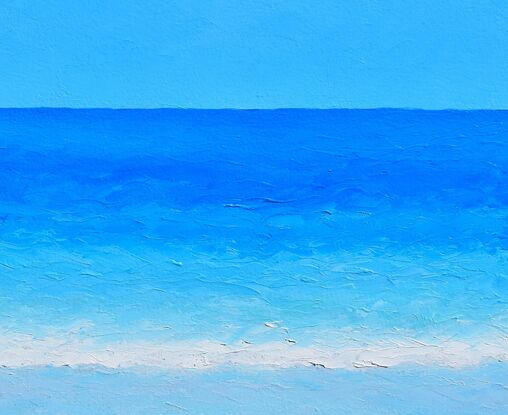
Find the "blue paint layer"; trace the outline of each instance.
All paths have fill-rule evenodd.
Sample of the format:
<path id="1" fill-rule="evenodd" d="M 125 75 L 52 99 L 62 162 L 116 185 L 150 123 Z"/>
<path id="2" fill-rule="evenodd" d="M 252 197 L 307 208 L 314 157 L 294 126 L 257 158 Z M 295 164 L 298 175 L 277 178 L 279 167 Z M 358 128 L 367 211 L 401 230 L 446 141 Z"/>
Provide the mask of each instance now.
<path id="1" fill-rule="evenodd" d="M 99 0 L 14 0 L 5 2 L 0 10 L 0 80 L 0 107 L 78 107 L 148 108 L 173 107 L 198 108 L 361 108 L 394 107 L 439 109 L 508 108 L 508 4 L 503 0 L 358 0 L 351 2 L 332 0 L 311 1 L 307 0 L 275 1 L 222 0 L 205 2 L 198 0 L 109 0 L 106 4 Z"/>
<path id="2" fill-rule="evenodd" d="M 315 369 L 258 372 L 250 370 L 242 371 L 230 368 L 210 372 L 174 371 L 169 373 L 119 372 L 104 370 L 41 369 L 8 371 L 0 368 L 0 383 L 6 398 L 0 400 L 1 413 L 23 415 L 65 413 L 77 415 L 126 415 L 148 413 L 152 415 L 179 413 L 234 415 L 242 413 L 246 415 L 263 413 L 272 414 L 287 413 L 306 415 L 310 413 L 361 415 L 377 414 L 382 415 L 406 414 L 425 415 L 504 415 L 508 409 L 506 391 L 507 367 L 492 367 L 461 371 L 408 369 L 401 371 L 393 371 L 358 373 L 337 372 Z"/>
<path id="3" fill-rule="evenodd" d="M 301 347 L 362 341 L 417 339 L 445 344 L 449 340 L 476 342 L 480 339 L 505 339 L 508 328 L 507 222 L 508 188 L 508 112 L 436 112 L 385 110 L 365 111 L 220 111 L 1 110 L 0 115 L 0 327 L 2 338 L 22 334 L 30 335 L 36 345 L 40 338 L 91 339 L 98 344 L 114 341 L 198 342 L 206 340 L 235 344 L 243 340 L 255 344 L 293 340 Z M 502 414 L 506 407 L 501 379 L 505 366 L 492 364 L 483 368 L 441 372 L 435 368 L 402 369 L 370 375 L 325 371 L 325 379 L 311 370 L 234 374 L 214 371 L 197 375 L 135 375 L 116 371 L 76 372 L 59 369 L 1 370 L 1 382 L 7 385 L 0 408 L 15 414 L 71 411 L 66 396 L 76 396 L 75 402 L 88 402 L 72 413 L 165 413 L 164 400 L 182 396 L 194 413 L 229 404 L 223 413 L 249 413 L 297 402 L 293 413 L 308 413 L 295 396 L 320 409 L 348 413 Z M 250 397 L 250 387 L 237 385 L 243 380 L 269 386 L 260 392 L 267 400 Z M 129 396 L 133 390 L 150 399 L 136 399 L 137 410 L 126 400 L 115 404 L 113 395 Z M 194 390 L 214 390 L 210 401 L 194 401 Z M 369 397 L 348 399 L 358 384 Z M 37 392 L 31 401 L 19 396 L 27 386 Z M 101 389 L 97 408 L 89 393 Z M 270 329 L 265 322 L 275 322 L 287 331 Z M 233 400 L 226 404 L 218 396 L 224 393 Z M 177 389 L 166 392 L 167 382 Z M 476 393 L 473 405 L 468 398 Z"/>
<path id="4" fill-rule="evenodd" d="M 280 320 L 291 329 L 305 332 L 301 340 L 323 336 L 323 328 L 359 327 L 370 336 L 402 329 L 429 335 L 439 333 L 472 334 L 506 322 L 507 174 L 507 113 L 500 112 L 341 111 L 121 111 L 7 110 L 0 112 L 1 159 L 2 271 L 3 323 L 37 332 L 46 326 L 83 319 L 99 323 L 94 331 L 136 334 L 147 320 L 174 328 L 166 336 L 234 340 L 262 321 Z"/>

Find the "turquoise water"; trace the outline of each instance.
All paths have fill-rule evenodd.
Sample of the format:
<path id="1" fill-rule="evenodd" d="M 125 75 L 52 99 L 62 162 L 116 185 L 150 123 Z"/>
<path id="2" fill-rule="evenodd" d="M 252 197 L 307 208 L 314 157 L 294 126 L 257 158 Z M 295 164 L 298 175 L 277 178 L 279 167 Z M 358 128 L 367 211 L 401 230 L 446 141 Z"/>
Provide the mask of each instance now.
<path id="1" fill-rule="evenodd" d="M 331 111 L 49 110 L 0 110 L 0 328 L 3 340 L 15 348 L 20 336 L 36 347 L 40 339 L 70 339 L 104 348 L 113 341 L 158 344 L 216 342 L 231 346 L 246 342 L 258 345 L 295 341 L 295 347 L 356 347 L 386 340 L 393 342 L 420 341 L 440 346 L 450 341 L 505 347 L 508 330 L 507 220 L 508 190 L 508 113 L 489 111 Z M 244 368 L 178 375 L 48 368 L 2 370 L 1 401 L 6 413 L 167 413 L 180 410 L 162 402 L 185 396 L 185 405 L 192 413 L 279 413 L 285 407 L 296 413 L 312 413 L 313 408 L 330 413 L 492 414 L 506 411 L 502 374 L 507 372 L 496 354 L 489 354 L 484 367 L 445 369 L 431 366 L 363 372 L 282 369 L 267 372 Z"/>

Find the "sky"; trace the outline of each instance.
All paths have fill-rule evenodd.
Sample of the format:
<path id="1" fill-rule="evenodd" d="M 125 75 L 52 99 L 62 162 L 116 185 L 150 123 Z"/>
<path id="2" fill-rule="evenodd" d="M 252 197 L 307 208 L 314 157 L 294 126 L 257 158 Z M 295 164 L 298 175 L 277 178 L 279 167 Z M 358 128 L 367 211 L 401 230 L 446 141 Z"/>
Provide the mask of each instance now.
<path id="1" fill-rule="evenodd" d="M 508 109 L 508 4 L 503 0 L 466 0 L 414 1 L 410 0 L 304 1 L 187 0 L 183 1 L 144 0 L 140 1 L 15 0 L 4 3 L 0 11 L 0 107 L 76 107 L 148 108 L 171 107 L 200 108 L 364 108 L 393 107 L 435 109 Z"/>

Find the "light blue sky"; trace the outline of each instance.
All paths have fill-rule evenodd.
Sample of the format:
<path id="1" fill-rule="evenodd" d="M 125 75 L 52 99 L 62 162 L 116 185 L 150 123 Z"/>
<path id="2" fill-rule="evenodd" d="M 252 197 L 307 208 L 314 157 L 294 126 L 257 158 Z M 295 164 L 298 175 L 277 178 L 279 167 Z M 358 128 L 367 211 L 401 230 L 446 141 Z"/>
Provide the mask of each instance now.
<path id="1" fill-rule="evenodd" d="M 504 1 L 432 0 L 293 1 L 195 0 L 176 1 L 148 0 L 139 1 L 16 0 L 3 3 L 0 13 L 0 107 L 200 107 L 209 108 L 344 107 L 492 108 L 508 108 L 508 3 Z"/>

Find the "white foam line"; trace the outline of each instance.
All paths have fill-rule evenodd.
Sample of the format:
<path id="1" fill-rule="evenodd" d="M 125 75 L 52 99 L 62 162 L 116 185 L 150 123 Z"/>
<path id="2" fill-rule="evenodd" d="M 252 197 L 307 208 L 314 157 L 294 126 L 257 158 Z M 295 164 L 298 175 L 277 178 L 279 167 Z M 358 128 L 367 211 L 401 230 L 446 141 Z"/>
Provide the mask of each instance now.
<path id="1" fill-rule="evenodd" d="M 88 341 L 70 341 L 54 338 L 35 339 L 30 336 L 18 336 L 14 338 L 0 338 L 0 364 L 8 367 L 84 365 L 100 365 L 110 368 L 126 368 L 138 366 L 146 366 L 160 368 L 192 368 L 203 369 L 226 364 L 248 366 L 261 366 L 279 368 L 287 368 L 297 366 L 314 366 L 332 368 L 353 369 L 371 367 L 381 368 L 407 364 L 434 366 L 462 367 L 476 365 L 491 361 L 501 361 L 508 362 L 508 341 L 504 339 L 488 342 L 445 341 L 439 344 L 430 344 L 414 341 L 381 341 L 360 348 L 352 346 L 336 348 L 328 346 L 301 347 L 293 344 L 271 342 L 256 345 L 246 344 L 234 346 L 208 341 L 165 343 L 143 342 L 119 342 L 102 345 Z"/>

